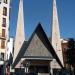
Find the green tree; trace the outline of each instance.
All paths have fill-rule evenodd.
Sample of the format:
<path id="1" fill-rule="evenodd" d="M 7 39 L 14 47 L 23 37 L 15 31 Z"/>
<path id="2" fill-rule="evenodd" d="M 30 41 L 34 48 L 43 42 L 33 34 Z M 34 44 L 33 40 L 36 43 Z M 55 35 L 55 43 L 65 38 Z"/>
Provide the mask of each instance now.
<path id="1" fill-rule="evenodd" d="M 70 38 L 68 42 L 68 47 L 67 51 L 68 57 L 68 63 L 73 66 L 75 65 L 75 59 L 74 61 L 75 57 L 75 40 L 72 38 Z"/>
<path id="2" fill-rule="evenodd" d="M 71 65 L 75 75 L 75 40 L 73 38 L 69 38 L 68 43 L 67 53 L 68 59 L 68 63 Z"/>

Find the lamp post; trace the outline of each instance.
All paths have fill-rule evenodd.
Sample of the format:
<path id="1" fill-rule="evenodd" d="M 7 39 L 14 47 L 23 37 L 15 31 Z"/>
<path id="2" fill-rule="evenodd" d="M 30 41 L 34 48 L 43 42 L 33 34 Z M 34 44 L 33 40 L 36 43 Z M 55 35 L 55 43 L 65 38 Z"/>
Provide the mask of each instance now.
<path id="1" fill-rule="evenodd" d="M 24 69 L 22 62 L 20 65 L 20 74 L 22 74 L 22 73 L 23 67 Z"/>
<path id="2" fill-rule="evenodd" d="M 29 74 L 29 71 L 30 61 L 26 63 L 25 71 L 27 75 Z"/>
<path id="3" fill-rule="evenodd" d="M 7 61 L 4 61 L 4 65 L 3 70 L 4 75 L 6 75 L 6 71 L 7 73 L 6 69 Z"/>

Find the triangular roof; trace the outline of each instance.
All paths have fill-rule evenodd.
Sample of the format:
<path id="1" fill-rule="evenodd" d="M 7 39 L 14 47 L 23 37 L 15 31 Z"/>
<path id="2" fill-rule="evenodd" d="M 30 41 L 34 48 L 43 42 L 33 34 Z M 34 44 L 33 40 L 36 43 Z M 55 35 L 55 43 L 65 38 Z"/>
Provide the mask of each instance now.
<path id="1" fill-rule="evenodd" d="M 32 40 L 36 33 L 37 35 L 42 42 L 49 52 L 49 54 L 50 52 L 53 57 L 54 58 L 55 58 L 60 65 L 62 67 L 63 67 L 60 61 L 53 48 L 46 35 L 41 25 L 42 24 L 38 24 L 38 25 L 32 35 L 27 43 L 25 42 L 27 41 L 24 42 L 21 48 L 20 52 L 19 52 L 15 62 L 14 63 L 14 67 L 21 59 L 22 58 L 26 58 L 26 54 L 25 56 L 26 51 L 30 44 Z"/>
<path id="2" fill-rule="evenodd" d="M 30 41 L 26 50 L 24 54 L 23 59 L 24 57 L 26 61 L 26 59 L 30 59 L 35 60 L 33 59 L 37 60 L 41 60 L 39 59 L 44 60 L 52 60 L 53 59 L 52 55 L 48 49 L 47 48 L 45 43 L 47 43 L 43 41 L 45 41 L 44 38 L 45 36 L 41 34 L 41 31 L 39 29 L 37 32 L 37 29 L 34 33 L 34 34 L 30 40 Z M 39 32 L 40 32 L 40 33 L 39 34 Z"/>

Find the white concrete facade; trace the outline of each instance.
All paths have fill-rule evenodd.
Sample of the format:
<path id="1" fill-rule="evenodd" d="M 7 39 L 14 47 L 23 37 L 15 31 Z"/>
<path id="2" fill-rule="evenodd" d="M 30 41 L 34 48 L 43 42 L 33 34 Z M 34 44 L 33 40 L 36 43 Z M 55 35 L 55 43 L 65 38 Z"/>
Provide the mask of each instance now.
<path id="1" fill-rule="evenodd" d="M 10 10 L 10 0 L 0 0 L 0 55 L 3 54 L 4 54 L 4 60 L 6 60 L 6 54 L 7 48 L 7 44 L 9 36 L 9 18 L 10 14 L 9 16 Z M 2 43 L 3 43 L 5 47 L 3 49 L 2 47 Z M 3 12 L 6 13 L 4 16 Z M 2 36 L 3 33 L 4 36 Z M 4 25 L 3 26 L 3 24 L 4 24 Z"/>

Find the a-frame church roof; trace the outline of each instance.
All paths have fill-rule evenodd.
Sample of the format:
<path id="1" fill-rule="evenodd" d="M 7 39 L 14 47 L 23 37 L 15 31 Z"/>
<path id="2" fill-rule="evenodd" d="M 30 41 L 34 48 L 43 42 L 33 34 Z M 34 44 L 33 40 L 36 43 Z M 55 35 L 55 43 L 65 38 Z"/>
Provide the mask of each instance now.
<path id="1" fill-rule="evenodd" d="M 24 42 L 20 50 L 20 52 L 19 52 L 17 57 L 14 63 L 13 62 L 13 67 L 17 66 L 16 65 L 17 63 L 18 65 L 18 63 L 21 59 L 22 58 L 30 58 L 31 59 L 32 58 L 37 59 L 35 58 L 41 59 L 39 58 L 51 59 L 52 61 L 52 58 L 55 58 L 57 62 L 58 62 L 61 67 L 63 67 L 60 60 L 59 59 L 52 46 L 45 33 L 41 25 L 42 24 L 38 24 L 38 25 L 32 35 L 28 41 L 24 41 Z"/>

